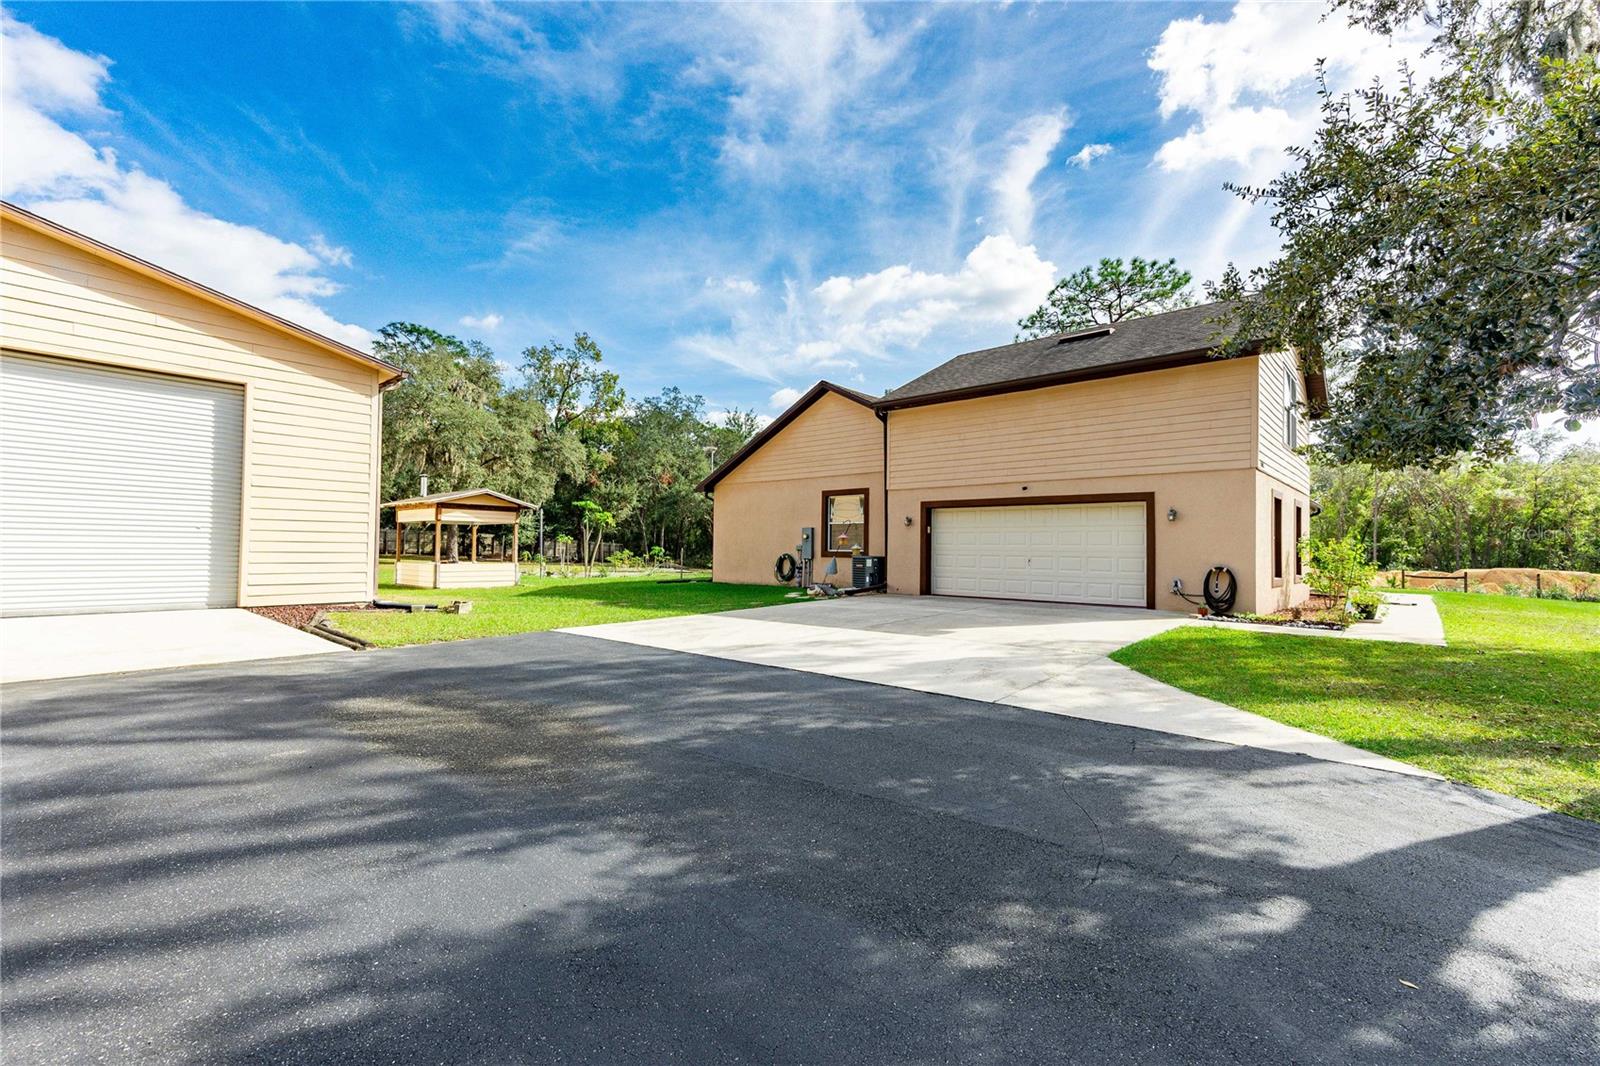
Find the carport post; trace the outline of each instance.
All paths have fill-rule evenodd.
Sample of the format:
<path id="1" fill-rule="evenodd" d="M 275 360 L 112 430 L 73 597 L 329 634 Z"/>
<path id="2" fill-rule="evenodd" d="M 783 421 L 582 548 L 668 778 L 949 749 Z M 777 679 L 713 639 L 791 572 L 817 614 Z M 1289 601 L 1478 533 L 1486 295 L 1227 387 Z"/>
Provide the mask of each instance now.
<path id="1" fill-rule="evenodd" d="M 477 555 L 478 533 L 479 528 L 478 524 L 472 524 L 470 528 L 471 542 L 470 557 L 470 561 L 474 563 L 477 561 Z"/>

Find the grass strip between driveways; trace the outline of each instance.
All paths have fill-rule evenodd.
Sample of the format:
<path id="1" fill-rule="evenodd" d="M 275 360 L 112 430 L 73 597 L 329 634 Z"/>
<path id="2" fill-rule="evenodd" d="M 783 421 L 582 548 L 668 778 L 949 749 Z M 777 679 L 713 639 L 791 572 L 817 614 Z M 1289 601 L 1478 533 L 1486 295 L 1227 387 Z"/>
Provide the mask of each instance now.
<path id="1" fill-rule="evenodd" d="M 597 578 L 542 578 L 526 575 L 521 586 L 489 589 L 427 590 L 380 584 L 379 599 L 412 602 L 447 603 L 459 599 L 473 602 L 469 614 L 369 611 L 329 613 L 329 621 L 337 628 L 383 647 L 515 634 L 569 627 L 743 609 L 785 603 L 790 587 L 712 583 L 705 581 L 677 581 L 664 574 Z M 393 567 L 382 568 L 379 578 L 388 581 Z"/>
<path id="2" fill-rule="evenodd" d="M 1111 658 L 1170 685 L 1300 728 L 1435 771 L 1451 779 L 1503 792 L 1578 817 L 1600 822 L 1600 605 L 1477 594 L 1433 592 L 1442 617 L 1448 648 L 1225 630 L 1221 627 L 1183 626 L 1117 651 Z"/>

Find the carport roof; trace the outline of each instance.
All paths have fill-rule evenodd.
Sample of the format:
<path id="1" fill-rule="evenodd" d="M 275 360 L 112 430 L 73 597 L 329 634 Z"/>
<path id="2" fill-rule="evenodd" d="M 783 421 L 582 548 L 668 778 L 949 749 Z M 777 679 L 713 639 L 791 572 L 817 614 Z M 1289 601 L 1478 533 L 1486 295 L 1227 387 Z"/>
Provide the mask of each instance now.
<path id="1" fill-rule="evenodd" d="M 448 502 L 476 496 L 489 496 L 523 509 L 536 509 L 537 505 L 515 498 L 495 490 L 479 488 L 439 493 L 385 502 L 381 504 L 382 508 L 405 506 L 422 505 Z"/>

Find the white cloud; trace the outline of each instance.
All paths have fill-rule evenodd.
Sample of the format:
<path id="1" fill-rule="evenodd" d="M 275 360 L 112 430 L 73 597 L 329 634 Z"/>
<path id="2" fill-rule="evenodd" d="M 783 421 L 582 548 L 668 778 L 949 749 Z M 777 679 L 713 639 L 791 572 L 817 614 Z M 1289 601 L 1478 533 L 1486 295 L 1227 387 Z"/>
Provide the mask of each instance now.
<path id="1" fill-rule="evenodd" d="M 954 271 L 922 271 L 903 263 L 861 275 L 831 277 L 809 290 L 787 281 L 782 309 L 747 307 L 736 309 L 725 332 L 696 334 L 679 340 L 678 347 L 690 356 L 724 363 L 747 376 L 777 383 L 797 376 L 844 372 L 858 381 L 863 360 L 881 363 L 941 332 L 963 338 L 974 330 L 989 334 L 996 326 L 1010 331 L 1014 321 L 1038 305 L 1056 279 L 1056 265 L 1040 257 L 1034 246 L 1021 244 L 1008 234 L 993 234 L 980 241 Z"/>
<path id="2" fill-rule="evenodd" d="M 745 172 L 775 174 L 834 141 L 841 126 L 872 125 L 883 117 L 870 86 L 904 74 L 896 60 L 921 27 L 917 22 L 893 34 L 876 31 L 862 7 L 840 4 L 733 5 L 720 8 L 720 20 L 696 20 L 698 38 L 690 44 L 699 54 L 687 73 L 691 83 L 727 85 L 728 116 L 721 147 L 723 161 Z M 826 159 L 833 167 L 841 163 L 838 146 Z"/>
<path id="3" fill-rule="evenodd" d="M 783 387 L 773 392 L 770 396 L 768 402 L 772 409 L 780 411 L 786 409 L 800 399 L 804 394 L 801 390 L 790 387 Z"/>
<path id="4" fill-rule="evenodd" d="M 1069 157 L 1068 164 L 1087 170 L 1093 161 L 1111 153 L 1114 149 L 1110 144 L 1102 143 L 1089 143 Z"/>
<path id="5" fill-rule="evenodd" d="M 326 265 L 347 265 L 349 253 L 313 238 L 311 248 L 206 214 L 189 206 L 172 186 L 133 167 L 122 166 L 110 146 L 96 147 L 87 137 L 66 127 L 65 121 L 105 119 L 100 93 L 109 76 L 109 59 L 83 54 L 0 11 L 5 59 L 0 105 L 0 152 L 6 160 L 0 194 L 54 220 L 336 339 L 365 347 L 373 338 L 361 327 L 339 322 L 315 302 L 340 288 L 320 271 Z"/>
<path id="6" fill-rule="evenodd" d="M 459 324 L 465 327 L 486 332 L 492 332 L 499 328 L 503 321 L 503 317 L 497 313 L 490 312 L 481 316 L 475 316 L 469 315 L 463 316 L 458 320 Z"/>
<path id="7" fill-rule="evenodd" d="M 730 276 L 717 278 L 709 277 L 705 279 L 705 286 L 708 290 L 732 293 L 749 296 L 759 294 L 761 285 L 748 278 Z"/>
<path id="8" fill-rule="evenodd" d="M 1331 88 L 1338 92 L 1379 79 L 1395 85 L 1402 62 L 1424 75 L 1432 65 L 1424 54 L 1432 34 L 1420 23 L 1397 32 L 1392 39 L 1350 25 L 1341 12 L 1323 19 L 1323 4 L 1267 4 L 1239 2 L 1225 21 L 1207 21 L 1203 15 L 1169 22 L 1147 63 L 1160 76 L 1160 109 L 1164 119 L 1187 112 L 1194 116 L 1186 132 L 1165 142 L 1156 152 L 1156 164 L 1165 171 L 1189 170 L 1224 161 L 1242 168 L 1276 170 L 1285 147 L 1308 142 L 1320 117 L 1314 79 L 1317 60 L 1324 61 Z"/>
<path id="9" fill-rule="evenodd" d="M 498 76 L 531 79 L 564 97 L 582 97 L 611 102 L 621 93 L 621 66 L 614 42 L 598 40 L 587 34 L 577 34 L 569 47 L 558 47 L 514 7 L 488 3 L 430 3 L 419 6 L 442 41 L 452 44 L 476 44 L 481 66 Z"/>
<path id="10" fill-rule="evenodd" d="M 1035 179 L 1048 162 L 1068 124 L 1064 110 L 1032 116 L 1018 123 L 1012 131 L 1009 146 L 1001 166 L 990 182 L 995 199 L 995 210 L 1008 233 L 1017 241 L 1027 241 L 1031 234 L 1035 205 L 1032 188 Z"/>
<path id="11" fill-rule="evenodd" d="M 322 234 L 312 234 L 309 243 L 310 249 L 315 256 L 323 262 L 331 266 L 349 267 L 353 265 L 353 255 L 348 248 L 331 244 Z"/>

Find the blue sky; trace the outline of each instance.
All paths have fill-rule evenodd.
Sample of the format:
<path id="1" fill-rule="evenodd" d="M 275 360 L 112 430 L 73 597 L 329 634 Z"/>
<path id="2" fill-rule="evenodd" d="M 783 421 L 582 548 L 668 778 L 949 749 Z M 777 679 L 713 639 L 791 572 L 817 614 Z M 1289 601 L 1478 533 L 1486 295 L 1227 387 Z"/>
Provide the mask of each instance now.
<path id="1" fill-rule="evenodd" d="M 1420 50 L 1420 37 L 1382 45 L 1338 24 L 1319 23 L 1318 4 L 790 5 L 123 5 L 22 3 L 6 6 L 4 195 L 81 230 L 356 344 L 388 320 L 407 319 L 489 343 L 509 366 L 526 345 L 590 331 L 636 395 L 674 384 L 704 395 L 713 411 L 738 406 L 769 416 L 821 376 L 878 393 L 963 350 L 1005 342 L 1058 276 L 1104 255 L 1174 256 L 1204 279 L 1228 262 L 1259 263 L 1274 247 L 1264 217 L 1221 190 L 1223 180 L 1263 180 L 1282 166 L 1282 149 L 1314 127 L 1313 62 L 1326 57 L 1336 86 L 1361 82 Z"/>

